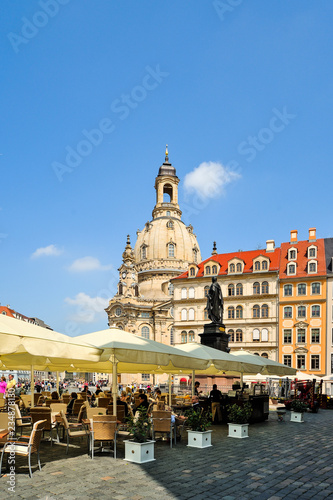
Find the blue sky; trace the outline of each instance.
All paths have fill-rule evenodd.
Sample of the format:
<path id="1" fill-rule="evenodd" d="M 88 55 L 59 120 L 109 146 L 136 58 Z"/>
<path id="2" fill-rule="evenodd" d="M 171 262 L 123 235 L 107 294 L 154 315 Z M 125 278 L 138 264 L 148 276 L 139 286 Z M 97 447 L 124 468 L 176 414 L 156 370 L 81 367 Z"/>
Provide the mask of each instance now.
<path id="1" fill-rule="evenodd" d="M 298 229 L 300 239 L 307 239 L 309 227 L 317 227 L 317 237 L 332 237 L 331 211 L 332 63 L 333 41 L 333 3 L 297 0 L 291 2 L 230 0 L 195 2 L 127 1 L 43 0 L 24 2 L 3 0 L 0 24 L 1 48 L 1 107 L 0 162 L 2 179 L 0 191 L 0 247 L 2 262 L 0 301 L 27 315 L 40 317 L 58 331 L 75 335 L 107 327 L 107 317 L 102 308 L 115 292 L 122 252 L 129 232 L 134 245 L 137 229 L 150 219 L 155 200 L 154 179 L 163 160 L 165 144 L 169 144 L 170 158 L 180 179 L 180 200 L 184 221 L 193 225 L 204 259 L 210 255 L 213 240 L 217 241 L 219 252 L 248 250 L 264 246 L 267 239 L 275 239 L 277 245 L 288 240 L 290 229 Z"/>

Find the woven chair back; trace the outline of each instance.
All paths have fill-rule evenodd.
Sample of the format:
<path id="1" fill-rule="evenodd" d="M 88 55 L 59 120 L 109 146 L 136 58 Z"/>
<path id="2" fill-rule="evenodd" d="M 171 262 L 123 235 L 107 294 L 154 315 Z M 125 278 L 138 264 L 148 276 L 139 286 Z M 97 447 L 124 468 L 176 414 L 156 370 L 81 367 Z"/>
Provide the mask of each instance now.
<path id="1" fill-rule="evenodd" d="M 39 447 L 42 436 L 43 429 L 44 430 L 46 430 L 45 425 L 46 425 L 46 421 L 44 420 L 40 420 L 34 423 L 32 432 L 30 436 L 29 443 L 31 447 L 31 454 L 37 452 Z"/>
<path id="2" fill-rule="evenodd" d="M 38 407 L 34 408 L 31 408 L 30 413 L 31 419 L 33 424 L 37 423 L 38 421 L 43 420 L 44 422 L 44 430 L 50 431 L 51 429 L 51 408 L 43 408 Z"/>
<path id="3" fill-rule="evenodd" d="M 93 420 L 94 440 L 107 441 L 114 440 L 117 427 L 116 417 L 112 415 L 102 415 L 104 416 L 94 415 Z"/>

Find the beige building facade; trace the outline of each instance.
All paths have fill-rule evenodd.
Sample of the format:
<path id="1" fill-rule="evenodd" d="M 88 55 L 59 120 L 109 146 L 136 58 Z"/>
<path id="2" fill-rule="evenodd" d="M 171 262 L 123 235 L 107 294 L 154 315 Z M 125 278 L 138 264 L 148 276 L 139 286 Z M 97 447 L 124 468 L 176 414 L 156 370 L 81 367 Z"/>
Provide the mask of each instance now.
<path id="1" fill-rule="evenodd" d="M 137 238 L 134 248 L 132 248 L 129 235 L 122 257 L 122 263 L 119 269 L 118 291 L 110 301 L 106 310 L 110 327 L 115 326 L 148 339 L 152 339 L 165 344 L 174 344 L 173 313 L 173 287 L 169 280 L 183 273 L 191 265 L 197 265 L 201 260 L 200 249 L 191 225 L 187 226 L 181 219 L 182 214 L 178 202 L 178 189 L 179 179 L 176 175 L 176 171 L 170 162 L 166 151 L 165 161 L 159 169 L 155 182 L 156 198 L 156 203 L 152 213 L 152 219 L 146 223 L 143 229 L 137 231 Z M 152 377 L 147 374 L 136 374 L 134 375 L 122 375 L 121 383 L 152 383 Z"/>
<path id="2" fill-rule="evenodd" d="M 175 343 L 200 342 L 199 334 L 203 332 L 203 325 L 209 322 L 206 309 L 207 293 L 214 275 L 221 287 L 224 300 L 224 323 L 226 327 L 226 333 L 230 335 L 229 345 L 231 351 L 243 348 L 260 355 L 274 360 L 278 360 L 278 280 L 280 249 L 275 247 L 273 240 L 268 240 L 266 250 L 249 251 L 226 254 L 218 254 L 214 243 L 213 255 L 198 265 L 190 265 L 188 271 L 179 277 L 171 281 L 174 286 L 174 333 Z"/>

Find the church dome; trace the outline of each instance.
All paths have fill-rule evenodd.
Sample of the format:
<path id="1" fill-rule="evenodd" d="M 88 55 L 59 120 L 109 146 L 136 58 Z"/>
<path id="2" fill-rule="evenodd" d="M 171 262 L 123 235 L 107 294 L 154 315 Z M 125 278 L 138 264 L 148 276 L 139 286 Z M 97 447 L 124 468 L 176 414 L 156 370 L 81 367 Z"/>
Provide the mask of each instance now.
<path id="1" fill-rule="evenodd" d="M 194 262 L 199 263 L 201 259 L 200 251 L 196 236 L 193 232 L 192 226 L 187 226 L 180 219 L 166 216 L 154 219 L 150 222 L 147 222 L 143 230 L 137 232 L 137 239 L 134 250 L 135 260 L 138 270 L 143 270 L 149 266 L 152 269 L 168 269 L 182 272 L 188 268 L 188 264 Z"/>

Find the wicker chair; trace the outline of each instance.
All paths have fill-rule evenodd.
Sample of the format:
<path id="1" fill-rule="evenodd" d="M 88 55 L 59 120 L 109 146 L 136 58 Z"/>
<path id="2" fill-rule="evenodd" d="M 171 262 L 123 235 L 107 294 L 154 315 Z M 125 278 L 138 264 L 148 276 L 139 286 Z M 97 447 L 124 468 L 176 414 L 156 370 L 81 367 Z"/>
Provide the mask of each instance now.
<path id="1" fill-rule="evenodd" d="M 110 442 L 110 448 L 106 451 L 111 451 L 111 440 L 114 444 L 113 451 L 115 460 L 116 458 L 116 448 L 117 428 L 117 424 L 116 417 L 112 415 L 107 415 L 103 416 L 95 415 L 93 418 L 93 422 L 92 429 L 90 435 L 90 450 L 91 458 L 94 459 L 94 455 L 95 441 L 100 443 L 99 451 L 104 451 L 103 442 Z"/>
<path id="2" fill-rule="evenodd" d="M 95 408 L 87 408 L 86 412 L 87 414 L 87 419 L 93 419 L 95 415 L 96 416 L 106 415 L 107 411 L 107 409 L 105 408 L 93 407 Z"/>
<path id="3" fill-rule="evenodd" d="M 51 447 L 53 443 L 52 432 L 53 430 L 56 426 L 55 422 L 52 422 L 51 415 L 51 408 L 43 407 L 38 407 L 34 408 L 31 408 L 30 413 L 32 423 L 35 424 L 37 421 L 44 420 L 44 426 L 43 433 L 48 430 L 50 437 L 51 445 Z"/>
<path id="4" fill-rule="evenodd" d="M 20 397 L 22 403 L 22 407 L 27 414 L 29 410 L 30 410 L 32 397 L 31 395 L 22 394 Z"/>
<path id="5" fill-rule="evenodd" d="M 39 455 L 40 444 L 45 422 L 44 420 L 40 420 L 35 423 L 28 443 L 8 441 L 5 444 L 1 454 L 0 473 L 2 469 L 2 464 L 5 453 L 9 453 L 12 454 L 13 452 L 18 455 L 28 457 L 29 475 L 32 478 L 31 461 L 31 455 L 37 452 L 37 458 L 39 469 L 41 471 L 41 467 Z"/>
<path id="6" fill-rule="evenodd" d="M 78 429 L 76 425 L 74 429 L 72 428 L 68 422 L 68 421 L 65 414 L 62 410 L 60 414 L 61 425 L 63 426 L 64 430 L 66 433 L 67 445 L 66 450 L 66 454 L 68 454 L 69 444 L 71 438 L 81 437 L 88 437 L 88 450 L 89 448 L 89 432 L 87 428 L 83 425 L 82 424 L 81 429 Z M 56 417 L 57 419 L 60 417 Z"/>
<path id="7" fill-rule="evenodd" d="M 122 405 L 117 405 L 117 420 L 121 422 L 124 422 L 125 418 L 125 407 Z M 113 405 L 112 404 L 107 406 L 107 414 L 110 415 L 114 415 L 113 409 Z"/>
<path id="8" fill-rule="evenodd" d="M 97 398 L 97 405 L 98 407 L 102 407 L 107 408 L 108 406 L 111 402 L 111 398 L 105 397 L 99 397 L 101 398 Z"/>
<path id="9" fill-rule="evenodd" d="M 176 445 L 176 435 L 175 428 L 171 421 L 171 411 L 152 411 L 152 439 L 155 440 L 155 433 L 168 434 L 170 441 L 170 446 L 172 449 L 173 434 Z"/>
<path id="10" fill-rule="evenodd" d="M 25 429 L 29 428 L 29 432 L 31 430 L 32 426 L 32 424 L 31 417 L 29 416 L 22 417 L 21 412 L 18 405 L 14 403 L 15 415 L 15 429 L 20 429 L 22 434 L 23 429 Z"/>
<path id="11" fill-rule="evenodd" d="M 63 403 L 65 403 L 67 406 L 69 402 L 71 398 L 72 397 L 68 394 L 64 394 L 62 395 Z"/>

